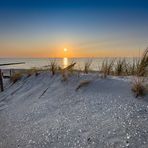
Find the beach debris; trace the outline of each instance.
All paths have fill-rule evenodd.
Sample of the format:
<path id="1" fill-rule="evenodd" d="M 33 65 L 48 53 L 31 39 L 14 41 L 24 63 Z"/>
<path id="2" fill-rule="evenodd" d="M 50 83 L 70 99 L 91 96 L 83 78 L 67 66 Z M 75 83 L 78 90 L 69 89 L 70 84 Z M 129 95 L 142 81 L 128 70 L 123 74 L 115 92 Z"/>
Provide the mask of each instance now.
<path id="1" fill-rule="evenodd" d="M 75 62 L 73 63 L 61 70 L 63 79 L 62 80 L 62 81 L 66 81 L 68 78 L 69 72 L 72 70 L 76 63 Z"/>
<path id="2" fill-rule="evenodd" d="M 90 145 L 92 142 L 92 140 L 89 136 L 87 139 L 87 143 Z"/>
<path id="3" fill-rule="evenodd" d="M 63 71 L 70 70 L 74 67 L 76 63 L 75 62 L 71 64 L 63 69 Z"/>
<path id="4" fill-rule="evenodd" d="M 41 73 L 37 72 L 36 71 L 35 76 L 37 76 Z"/>
<path id="5" fill-rule="evenodd" d="M 39 99 L 47 92 L 48 88 L 46 88 L 40 96 Z"/>
<path id="6" fill-rule="evenodd" d="M 88 86 L 86 85 L 90 84 L 91 80 L 84 80 L 83 82 L 82 80 L 75 90 L 76 91 L 78 91 L 81 87 Z"/>

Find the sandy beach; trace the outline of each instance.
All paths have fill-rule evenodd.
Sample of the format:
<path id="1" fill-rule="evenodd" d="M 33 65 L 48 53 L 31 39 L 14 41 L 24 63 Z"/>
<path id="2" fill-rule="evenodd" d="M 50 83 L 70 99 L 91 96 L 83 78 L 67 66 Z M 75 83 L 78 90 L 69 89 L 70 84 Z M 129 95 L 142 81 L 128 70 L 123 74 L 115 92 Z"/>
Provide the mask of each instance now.
<path id="1" fill-rule="evenodd" d="M 3 148 L 57 148 L 118 148 L 122 147 L 137 148 L 148 148 L 148 96 L 141 98 L 135 98 L 131 90 L 131 77 L 109 77 L 105 79 L 100 78 L 97 73 L 81 74 L 80 75 L 74 74 L 66 81 L 61 81 L 61 75 L 57 73 L 54 77 L 48 72 L 43 72 L 37 76 L 33 75 L 29 77 L 24 77 L 19 81 L 12 85 L 9 81 L 5 81 L 5 91 L 0 94 L 0 120 L 1 118 L 0 127 L 0 147 Z M 89 84 L 76 91 L 77 87 L 82 80 L 92 80 Z"/>
<path id="2" fill-rule="evenodd" d="M 0 148 L 148 148 L 148 0 L 0 0 Z"/>

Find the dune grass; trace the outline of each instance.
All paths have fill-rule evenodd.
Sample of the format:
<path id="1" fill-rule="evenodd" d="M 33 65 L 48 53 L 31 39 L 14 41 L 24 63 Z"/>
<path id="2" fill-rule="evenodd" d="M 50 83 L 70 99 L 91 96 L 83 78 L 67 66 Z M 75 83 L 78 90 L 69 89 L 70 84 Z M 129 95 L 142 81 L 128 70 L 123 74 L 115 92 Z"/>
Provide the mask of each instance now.
<path id="1" fill-rule="evenodd" d="M 40 69 L 38 69 L 34 67 L 33 68 L 24 70 L 16 71 L 18 72 L 13 72 L 13 73 L 10 78 L 10 80 L 14 83 L 15 83 L 20 80 L 23 76 L 29 77 L 33 75 L 38 76 L 42 70 Z"/>
<path id="2" fill-rule="evenodd" d="M 16 72 L 18 73 L 14 73 L 10 78 L 10 81 L 12 81 L 12 83 L 16 83 L 17 81 L 21 80 L 21 79 L 23 76 L 24 75 L 20 72 Z"/>
<path id="3" fill-rule="evenodd" d="M 131 63 L 128 62 L 125 58 L 121 59 L 114 59 L 112 60 L 106 59 L 103 61 L 99 72 L 101 73 L 103 78 L 105 78 L 109 75 L 122 76 L 136 76 L 132 82 L 131 90 L 132 90 L 136 97 L 145 95 L 145 91 L 148 86 L 144 86 L 144 77 L 147 77 L 148 75 L 148 48 L 147 48 L 140 59 L 134 59 L 133 57 L 133 62 Z M 78 77 L 82 71 L 87 74 L 91 71 L 90 69 L 91 63 L 92 65 L 92 60 L 89 60 L 84 63 L 84 70 L 75 70 L 74 67 L 76 63 L 73 60 L 70 64 L 70 65 L 65 68 L 61 68 L 57 63 L 56 60 L 51 60 L 49 65 L 49 69 L 48 70 L 50 69 L 52 76 L 54 76 L 56 72 L 60 72 L 62 75 L 62 81 L 67 81 L 70 74 L 73 74 L 74 71 L 78 72 Z M 25 71 L 24 73 L 20 72 L 15 73 L 11 76 L 10 80 L 14 83 L 15 83 L 19 80 L 25 75 L 28 77 L 32 76 L 34 73 L 36 77 L 37 76 L 40 74 L 40 70 L 36 68 L 32 68 L 30 69 Z M 80 89 L 80 88 L 89 84 L 90 82 L 90 80 L 85 80 L 87 81 L 83 81 L 77 86 L 76 91 Z"/>
<path id="4" fill-rule="evenodd" d="M 41 70 L 42 69 L 39 69 L 35 67 L 33 67 L 33 68 L 25 70 L 25 75 L 26 73 L 27 77 L 29 77 L 35 74 L 35 76 L 38 76 Z"/>
<path id="5" fill-rule="evenodd" d="M 144 85 L 145 80 L 146 82 L 145 77 L 147 77 L 148 75 L 148 47 L 144 52 L 140 60 L 139 60 L 135 63 L 134 63 L 132 71 L 133 76 L 134 75 L 136 75 L 136 77 L 132 83 L 132 90 L 134 93 L 136 97 L 142 96 L 146 95 L 144 94 L 147 93 L 148 89 L 147 86 Z"/>
<path id="6" fill-rule="evenodd" d="M 137 76 L 148 76 L 148 47 L 144 52 L 141 59 L 140 60 L 137 64 L 137 73 L 136 71 Z"/>
<path id="7" fill-rule="evenodd" d="M 134 92 L 135 96 L 135 97 L 144 96 L 145 94 L 146 89 L 144 85 L 144 79 L 140 77 L 136 77 L 133 81 L 132 84 L 132 88 L 130 89 Z"/>
<path id="8" fill-rule="evenodd" d="M 107 59 L 103 61 L 101 67 L 101 71 L 99 71 L 103 74 L 102 77 L 105 78 L 106 78 L 108 74 L 109 75 L 113 72 L 113 68 L 115 60 L 108 61 Z"/>
<path id="9" fill-rule="evenodd" d="M 127 74 L 130 75 L 134 75 L 138 77 L 143 77 L 148 76 L 148 47 L 143 53 L 142 57 L 139 59 L 133 59 L 133 62 L 129 64 L 130 63 L 126 64 L 127 70 Z"/>
<path id="10" fill-rule="evenodd" d="M 134 57 L 132 63 L 127 63 L 126 67 L 127 69 L 127 75 L 136 75 L 137 71 L 137 66 L 139 65 L 139 61 L 141 60 L 137 59 L 134 59 Z"/>
<path id="11" fill-rule="evenodd" d="M 91 70 L 90 67 L 92 63 L 92 60 L 87 60 L 84 64 L 84 73 L 89 74 L 87 73 Z"/>
<path id="12" fill-rule="evenodd" d="M 115 65 L 114 68 L 114 74 L 118 76 L 124 75 L 128 74 L 128 65 L 124 57 L 123 59 L 119 59 L 117 60 Z"/>
<path id="13" fill-rule="evenodd" d="M 119 59 L 115 59 L 111 60 L 105 59 L 102 63 L 100 69 L 100 73 L 104 74 L 103 75 L 103 78 L 106 78 L 107 76 L 107 75 L 124 76 L 128 76 L 132 75 L 139 76 L 148 76 L 148 47 L 144 52 L 142 57 L 139 59 L 134 59 L 133 57 L 133 62 L 129 63 L 125 58 Z"/>
<path id="14" fill-rule="evenodd" d="M 51 60 L 49 66 L 49 68 L 51 72 L 52 76 L 54 76 L 58 69 L 58 66 L 56 60 Z"/>

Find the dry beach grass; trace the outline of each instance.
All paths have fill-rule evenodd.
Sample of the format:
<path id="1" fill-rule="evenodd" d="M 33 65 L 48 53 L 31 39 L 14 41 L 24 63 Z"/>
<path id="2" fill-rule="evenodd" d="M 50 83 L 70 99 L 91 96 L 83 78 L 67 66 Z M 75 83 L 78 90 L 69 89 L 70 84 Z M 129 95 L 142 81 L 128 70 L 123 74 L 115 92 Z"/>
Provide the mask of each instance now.
<path id="1" fill-rule="evenodd" d="M 145 86 L 141 80 L 143 77 L 147 77 L 148 75 L 148 47 L 144 52 L 141 58 L 137 60 L 133 60 L 133 62 L 132 63 L 128 63 L 125 58 L 121 59 L 114 59 L 110 61 L 107 59 L 105 59 L 102 63 L 99 73 L 101 73 L 103 78 L 108 78 L 106 77 L 110 75 L 121 76 L 136 76 L 136 77 L 133 81 L 132 86 L 132 90 L 135 94 L 135 96 L 140 96 L 144 95 L 144 90 L 146 86 Z M 27 75 L 29 77 L 34 74 L 37 76 L 38 76 L 41 71 L 50 71 L 53 77 L 58 71 L 58 73 L 60 72 L 62 76 L 62 80 L 65 81 L 67 81 L 69 76 L 73 74 L 74 70 L 79 76 L 81 72 L 81 70 L 75 70 L 74 67 L 76 64 L 77 63 L 73 62 L 69 65 L 63 69 L 57 64 L 56 60 L 51 60 L 49 66 L 43 70 L 44 69 L 39 69 L 33 68 L 25 71 L 24 73 L 20 72 L 14 73 L 11 78 L 11 81 L 14 83 L 21 79 L 23 75 Z M 84 63 L 84 73 L 87 74 L 89 73 L 91 68 L 92 60 L 89 60 Z M 84 85 L 88 83 L 81 83 L 80 81 L 80 86 L 84 84 Z"/>

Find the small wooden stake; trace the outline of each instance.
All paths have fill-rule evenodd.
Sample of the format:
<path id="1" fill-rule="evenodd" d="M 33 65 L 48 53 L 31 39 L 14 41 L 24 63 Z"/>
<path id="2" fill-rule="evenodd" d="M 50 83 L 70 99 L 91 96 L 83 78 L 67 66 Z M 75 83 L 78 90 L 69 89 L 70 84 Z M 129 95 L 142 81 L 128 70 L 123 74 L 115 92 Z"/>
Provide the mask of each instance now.
<path id="1" fill-rule="evenodd" d="M 2 70 L 0 68 L 0 79 L 1 91 L 4 91 L 3 80 Z"/>
<path id="2" fill-rule="evenodd" d="M 12 75 L 12 69 L 10 69 L 10 79 Z"/>

